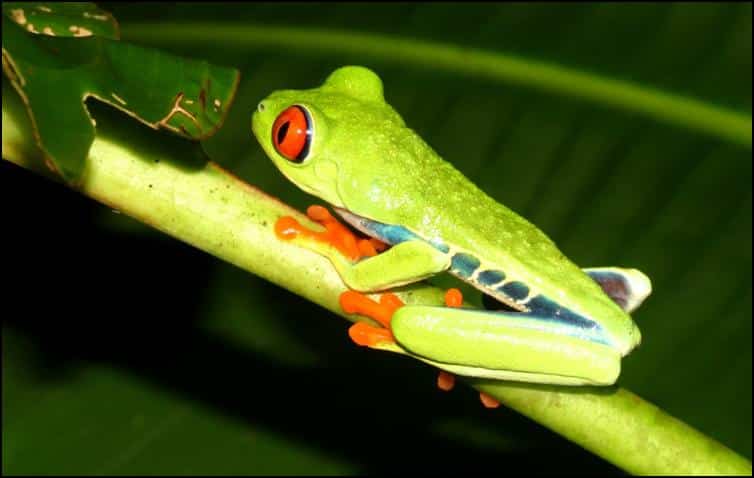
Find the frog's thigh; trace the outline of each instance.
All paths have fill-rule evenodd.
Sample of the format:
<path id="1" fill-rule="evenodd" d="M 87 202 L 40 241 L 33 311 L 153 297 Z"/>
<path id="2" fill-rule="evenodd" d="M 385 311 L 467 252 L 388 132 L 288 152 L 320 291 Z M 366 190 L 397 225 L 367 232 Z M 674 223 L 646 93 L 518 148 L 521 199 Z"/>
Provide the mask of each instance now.
<path id="1" fill-rule="evenodd" d="M 440 307 L 407 305 L 397 310 L 391 321 L 391 328 L 397 342 L 411 353 L 432 361 L 450 366 L 442 368 L 459 374 L 500 379 L 557 384 L 589 384 L 608 385 L 614 383 L 620 373 L 620 354 L 613 348 L 603 344 L 558 333 L 545 325 L 552 322 L 545 317 L 539 318 L 530 314 L 484 311 L 473 309 L 455 309 Z"/>
<path id="2" fill-rule="evenodd" d="M 449 267 L 451 261 L 447 255 L 425 242 L 413 240 L 400 243 L 375 256 L 364 259 L 355 264 L 340 260 L 334 263 L 345 283 L 352 289 L 365 292 L 376 291 L 418 281 L 443 271 Z"/>

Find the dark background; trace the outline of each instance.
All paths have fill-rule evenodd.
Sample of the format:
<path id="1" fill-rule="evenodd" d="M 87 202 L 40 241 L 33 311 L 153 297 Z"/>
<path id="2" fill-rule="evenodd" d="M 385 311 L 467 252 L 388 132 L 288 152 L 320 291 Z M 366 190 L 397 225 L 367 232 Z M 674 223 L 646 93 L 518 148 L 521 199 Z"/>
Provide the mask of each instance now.
<path id="1" fill-rule="evenodd" d="M 492 195 L 543 228 L 575 262 L 585 266 L 616 265 L 639 267 L 653 279 L 654 294 L 635 315 L 645 340 L 625 362 L 620 384 L 751 458 L 751 152 L 749 148 L 610 106 L 517 85 L 371 58 L 233 43 L 164 42 L 128 35 L 128 26 L 144 21 L 200 21 L 211 31 L 226 22 L 361 31 L 463 45 L 554 63 L 684 95 L 751 115 L 751 4 L 510 4 L 138 4 L 100 4 L 122 23 L 123 39 L 238 68 L 243 72 L 237 99 L 223 130 L 203 145 L 207 155 L 254 185 L 302 209 L 313 200 L 285 180 L 265 158 L 249 131 L 249 116 L 257 101 L 274 89 L 315 87 L 335 67 L 354 62 L 376 69 L 385 82 L 386 98 L 434 148 Z M 531 472 L 619 473 L 615 468 L 507 408 L 485 411 L 468 388 L 443 395 L 434 388 L 435 371 L 415 361 L 355 348 L 345 334 L 348 323 L 290 293 L 157 232 L 61 186 L 3 161 L 0 165 L 3 294 L 3 473 L 323 473 L 344 474 L 402 470 L 424 472 L 524 469 Z M 130 121 L 105 107 L 93 106 L 98 121 Z"/>

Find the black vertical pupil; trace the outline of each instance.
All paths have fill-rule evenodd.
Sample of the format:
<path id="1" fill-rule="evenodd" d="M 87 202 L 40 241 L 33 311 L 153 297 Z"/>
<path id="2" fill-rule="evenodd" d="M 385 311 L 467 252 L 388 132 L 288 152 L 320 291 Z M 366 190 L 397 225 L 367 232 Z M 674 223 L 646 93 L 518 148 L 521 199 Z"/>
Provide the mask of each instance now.
<path id="1" fill-rule="evenodd" d="M 279 129 L 277 133 L 277 140 L 278 144 L 282 143 L 284 140 L 287 134 L 290 125 L 290 121 L 286 121 Z"/>

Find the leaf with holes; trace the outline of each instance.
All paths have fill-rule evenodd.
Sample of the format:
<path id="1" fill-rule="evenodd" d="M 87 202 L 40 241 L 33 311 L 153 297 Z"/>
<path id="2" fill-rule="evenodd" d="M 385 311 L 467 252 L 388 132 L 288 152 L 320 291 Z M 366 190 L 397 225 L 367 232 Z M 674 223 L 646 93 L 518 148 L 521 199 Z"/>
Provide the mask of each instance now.
<path id="1" fill-rule="evenodd" d="M 114 18 L 91 4 L 28 4 L 6 3 L 3 7 L 3 27 L 2 48 L 3 70 L 23 99 L 34 127 L 36 139 L 45 156 L 48 166 L 70 182 L 79 182 L 84 170 L 86 157 L 95 135 L 95 123 L 85 106 L 87 98 L 92 97 L 119 109 L 156 130 L 162 128 L 190 139 L 203 139 L 209 137 L 221 126 L 233 98 L 239 78 L 237 70 L 181 57 L 119 41 L 118 26 Z"/>
<path id="2" fill-rule="evenodd" d="M 120 36 L 118 24 L 111 14 L 88 2 L 54 2 L 50 3 L 40 2 L 5 2 L 2 6 L 4 14 L 20 26 L 30 32 L 49 36 L 68 37 L 79 37 L 98 36 L 118 40 Z"/>

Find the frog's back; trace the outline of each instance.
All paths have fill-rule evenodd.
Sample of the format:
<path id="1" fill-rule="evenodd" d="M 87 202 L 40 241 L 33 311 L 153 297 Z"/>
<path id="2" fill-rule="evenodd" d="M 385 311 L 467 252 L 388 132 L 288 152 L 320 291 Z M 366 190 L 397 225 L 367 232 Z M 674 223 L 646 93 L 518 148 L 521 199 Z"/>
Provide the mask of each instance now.
<path id="1" fill-rule="evenodd" d="M 443 241 L 448 247 L 455 274 L 496 295 L 496 291 L 503 290 L 506 295 L 521 303 L 541 293 L 560 303 L 569 303 L 568 297 L 582 297 L 586 295 L 604 296 L 607 308 L 613 310 L 615 306 L 595 282 L 568 259 L 545 233 L 509 208 L 501 204 L 480 189 L 446 161 L 436 156 L 437 169 L 443 173 L 433 175 L 428 171 L 424 171 L 432 177 L 445 179 L 431 181 L 424 190 L 425 203 L 435 205 L 422 211 L 414 211 L 415 217 L 403 224 L 413 224 L 412 231 L 426 240 Z"/>
<path id="2" fill-rule="evenodd" d="M 596 322 L 590 321 L 589 317 L 600 317 L 600 323 L 615 323 L 616 328 L 633 328 L 632 321 L 602 290 L 598 284 L 567 258 L 541 230 L 482 191 L 459 171 L 440 157 L 410 129 L 403 127 L 400 132 L 394 131 L 391 138 L 372 138 L 371 141 L 392 141 L 395 148 L 378 148 L 382 151 L 394 151 L 397 156 L 376 158 L 373 172 L 368 183 L 360 183 L 374 202 L 384 206 L 370 212 L 367 204 L 364 209 L 370 219 L 389 224 L 398 224 L 449 255 L 451 262 L 450 272 L 489 294 L 522 310 L 538 310 L 545 314 L 564 315 L 563 320 L 585 330 L 584 334 L 599 338 Z M 408 160 L 400 155 L 414 156 Z"/>

